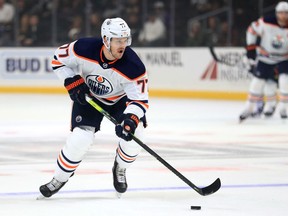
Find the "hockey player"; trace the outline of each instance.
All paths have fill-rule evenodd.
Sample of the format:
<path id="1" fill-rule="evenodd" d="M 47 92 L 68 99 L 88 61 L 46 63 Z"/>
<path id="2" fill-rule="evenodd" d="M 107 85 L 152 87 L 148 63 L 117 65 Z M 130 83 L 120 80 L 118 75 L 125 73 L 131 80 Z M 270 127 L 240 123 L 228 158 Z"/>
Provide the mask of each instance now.
<path id="1" fill-rule="evenodd" d="M 141 147 L 132 140 L 131 134 L 134 134 L 141 139 L 146 123 L 145 113 L 148 107 L 147 76 L 146 69 L 142 62 L 133 50 L 129 47 L 131 44 L 131 36 L 130 29 L 125 21 L 120 18 L 111 18 L 104 21 L 101 27 L 101 38 L 83 38 L 68 44 L 61 46 L 56 50 L 52 64 L 53 70 L 63 82 L 73 102 L 71 121 L 71 133 L 67 139 L 66 143 L 59 153 L 53 179 L 46 184 L 40 186 L 40 192 L 45 197 L 49 197 L 58 192 L 73 174 L 92 144 L 94 139 L 94 134 L 99 130 L 103 115 L 86 102 L 85 95 L 90 95 L 94 100 L 114 117 L 120 124 L 115 127 L 116 134 L 120 137 L 113 168 L 113 183 L 115 188 L 118 193 L 124 193 L 127 189 L 126 170 L 136 159 L 141 149 Z M 77 68 L 82 72 L 77 74 Z"/>
<path id="2" fill-rule="evenodd" d="M 275 109 L 277 100 L 276 95 L 277 85 L 273 82 L 275 74 L 275 70 L 277 70 L 279 74 L 278 81 L 280 96 L 280 101 L 279 105 L 281 118 L 287 118 L 288 100 L 288 37 L 287 39 L 288 31 L 288 3 L 283 1 L 277 4 L 275 10 L 275 15 L 261 18 L 254 22 L 252 22 L 247 31 L 246 40 L 247 38 L 247 56 L 252 65 L 256 62 L 254 76 L 250 84 L 248 100 L 244 111 L 239 117 L 241 121 L 249 117 L 255 108 L 257 101 L 262 101 L 265 82 L 269 84 L 266 90 L 266 94 L 267 100 L 264 109 L 264 113 L 267 113 L 267 116 L 272 115 Z M 260 45 L 256 46 L 257 37 L 260 37 Z"/>

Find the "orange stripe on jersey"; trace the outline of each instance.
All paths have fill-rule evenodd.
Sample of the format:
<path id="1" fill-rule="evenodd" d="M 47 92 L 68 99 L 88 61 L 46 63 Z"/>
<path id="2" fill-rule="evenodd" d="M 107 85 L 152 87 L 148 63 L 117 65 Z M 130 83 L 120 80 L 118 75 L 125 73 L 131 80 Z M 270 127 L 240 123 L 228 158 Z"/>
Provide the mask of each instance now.
<path id="1" fill-rule="evenodd" d="M 124 94 L 116 96 L 115 96 L 108 98 L 106 98 L 104 99 L 108 100 L 112 101 L 120 98 L 124 96 L 125 94 L 124 92 Z"/>
<path id="2" fill-rule="evenodd" d="M 147 74 L 146 70 L 145 73 L 144 73 L 138 77 L 137 77 L 133 79 L 131 79 L 125 75 L 120 71 L 114 68 L 109 68 L 112 70 L 116 72 L 123 77 L 127 79 L 133 81 L 131 80 L 136 80 L 141 78 L 142 77 L 146 76 L 146 72 Z M 77 52 L 74 51 L 74 45 L 72 50 L 75 56 L 77 56 L 77 57 L 85 60 L 88 61 L 95 63 L 99 65 L 99 62 L 95 60 L 90 59 L 79 55 L 75 53 Z"/>
<path id="3" fill-rule="evenodd" d="M 124 74 L 120 71 L 115 68 L 111 68 L 112 70 L 116 72 L 123 77 L 131 81 L 139 79 L 142 77 L 144 77 L 146 74 L 146 70 L 145 72 L 145 73 L 144 73 L 138 77 L 137 77 L 133 79 L 131 79 Z"/>
<path id="4" fill-rule="evenodd" d="M 247 31 L 252 34 L 254 35 L 258 35 L 256 31 L 250 26 Z"/>
<path id="5" fill-rule="evenodd" d="M 64 165 L 64 167 L 71 169 L 76 169 L 77 168 L 79 164 L 78 164 L 74 166 L 68 165 L 67 162 L 66 164 L 59 153 L 59 157 L 58 158 L 62 165 Z"/>
<path id="6" fill-rule="evenodd" d="M 248 50 L 253 50 L 257 48 L 257 45 L 256 45 L 252 44 L 254 45 L 249 45 L 245 48 Z"/>
<path id="7" fill-rule="evenodd" d="M 62 63 L 57 60 L 53 60 L 52 59 L 51 64 L 58 65 L 58 66 L 63 65 Z"/>

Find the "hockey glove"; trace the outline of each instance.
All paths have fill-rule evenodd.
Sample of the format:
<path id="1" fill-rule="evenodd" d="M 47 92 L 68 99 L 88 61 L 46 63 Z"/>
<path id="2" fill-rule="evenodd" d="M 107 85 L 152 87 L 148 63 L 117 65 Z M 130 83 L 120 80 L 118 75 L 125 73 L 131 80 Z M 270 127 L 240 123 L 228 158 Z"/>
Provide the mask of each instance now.
<path id="1" fill-rule="evenodd" d="M 86 84 L 83 78 L 79 75 L 75 75 L 74 77 L 70 78 L 66 78 L 64 82 L 64 85 L 68 92 L 71 99 L 76 102 L 82 105 L 88 104 L 87 103 L 87 101 L 85 99 L 85 94 L 89 94 L 90 93 L 89 88 Z"/>
<path id="2" fill-rule="evenodd" d="M 255 45 L 248 45 L 246 48 L 246 53 L 248 60 L 249 67 L 248 71 L 253 74 L 255 69 L 255 64 L 256 54 L 256 50 L 257 46 Z"/>
<path id="3" fill-rule="evenodd" d="M 257 46 L 255 45 L 248 45 L 246 48 L 246 54 L 248 59 L 250 59 L 255 60 L 256 58 L 256 50 Z"/>
<path id="4" fill-rule="evenodd" d="M 135 115 L 133 114 L 128 113 L 130 114 L 123 114 L 120 118 L 120 120 L 121 124 L 116 125 L 115 129 L 116 133 L 117 136 L 127 141 L 131 141 L 132 139 L 132 135 L 130 134 L 134 134 L 139 122 L 139 118 Z"/>

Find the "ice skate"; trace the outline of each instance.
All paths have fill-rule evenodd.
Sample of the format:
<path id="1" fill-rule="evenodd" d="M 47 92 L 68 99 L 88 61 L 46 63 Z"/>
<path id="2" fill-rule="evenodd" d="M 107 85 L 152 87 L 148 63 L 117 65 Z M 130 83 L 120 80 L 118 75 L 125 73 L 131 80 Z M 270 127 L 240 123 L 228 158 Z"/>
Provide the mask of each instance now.
<path id="1" fill-rule="evenodd" d="M 115 159 L 114 165 L 112 169 L 113 175 L 113 184 L 115 189 L 118 193 L 117 194 L 118 198 L 120 198 L 122 193 L 125 193 L 127 189 L 126 173 L 126 169 L 124 168 L 120 168 L 119 165 Z"/>
<path id="2" fill-rule="evenodd" d="M 280 116 L 282 119 L 286 119 L 287 117 L 287 113 L 286 109 L 281 109 L 280 112 Z"/>
<path id="3" fill-rule="evenodd" d="M 65 185 L 67 181 L 65 182 L 61 182 L 57 180 L 54 177 L 50 182 L 41 186 L 40 185 L 39 191 L 40 189 L 41 195 L 36 199 L 41 199 L 46 197 L 46 198 L 50 197 L 56 193 Z"/>
<path id="4" fill-rule="evenodd" d="M 240 123 L 246 119 L 248 118 L 255 117 L 255 116 L 258 112 L 262 112 L 262 107 L 261 109 L 262 105 L 260 102 L 259 105 L 253 102 L 253 103 L 249 101 L 247 101 L 243 112 L 240 114 L 239 119 L 239 123 Z"/>
<path id="5" fill-rule="evenodd" d="M 252 115 L 252 112 L 245 110 L 239 117 L 239 121 L 240 123 L 249 117 L 253 116 Z"/>
<path id="6" fill-rule="evenodd" d="M 265 116 L 266 117 L 270 117 L 274 114 L 276 107 L 277 106 L 267 106 L 267 109 L 265 106 L 264 112 L 263 112 Z"/>
<path id="7" fill-rule="evenodd" d="M 265 105 L 263 101 L 259 101 L 259 103 L 258 101 L 254 110 L 251 114 L 251 117 L 260 117 L 263 111 L 264 107 L 264 105 Z"/>

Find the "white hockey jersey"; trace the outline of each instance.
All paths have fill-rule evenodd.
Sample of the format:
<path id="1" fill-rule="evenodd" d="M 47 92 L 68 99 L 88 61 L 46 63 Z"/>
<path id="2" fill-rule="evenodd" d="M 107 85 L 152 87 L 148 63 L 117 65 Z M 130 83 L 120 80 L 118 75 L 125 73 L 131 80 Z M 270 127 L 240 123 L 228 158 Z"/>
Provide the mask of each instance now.
<path id="1" fill-rule="evenodd" d="M 256 45 L 257 37 L 260 37 L 260 44 L 257 48 L 257 55 L 259 60 L 269 64 L 273 64 L 277 63 L 281 61 L 288 60 L 288 26 L 284 27 L 279 26 L 276 16 L 271 16 L 267 17 L 260 18 L 256 21 L 251 23 L 247 30 L 246 39 L 248 47 L 251 46 Z"/>
<path id="2" fill-rule="evenodd" d="M 132 113 L 136 115 L 140 118 L 143 117 L 148 107 L 148 90 L 147 83 L 148 81 L 145 66 L 137 55 L 130 47 L 126 47 L 125 51 L 122 58 L 114 61 L 108 61 L 103 54 L 104 45 L 103 44 L 102 39 L 90 38 L 83 38 L 68 44 L 66 44 L 58 48 L 55 52 L 54 58 L 52 61 L 52 68 L 59 78 L 63 80 L 69 77 L 75 76 L 79 71 L 89 88 L 92 95 L 100 101 L 108 105 L 113 105 L 127 94 L 128 100 L 127 107 L 124 113 Z"/>

